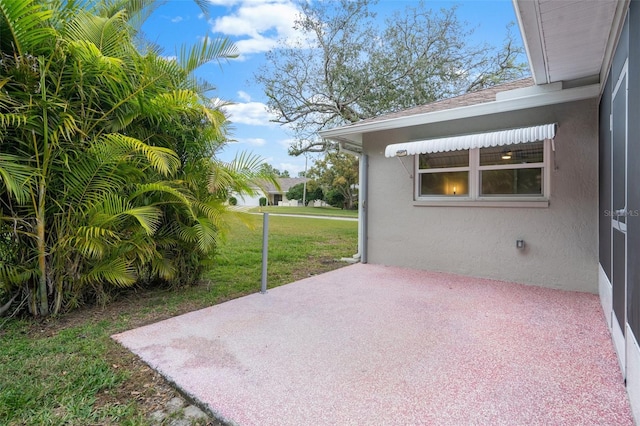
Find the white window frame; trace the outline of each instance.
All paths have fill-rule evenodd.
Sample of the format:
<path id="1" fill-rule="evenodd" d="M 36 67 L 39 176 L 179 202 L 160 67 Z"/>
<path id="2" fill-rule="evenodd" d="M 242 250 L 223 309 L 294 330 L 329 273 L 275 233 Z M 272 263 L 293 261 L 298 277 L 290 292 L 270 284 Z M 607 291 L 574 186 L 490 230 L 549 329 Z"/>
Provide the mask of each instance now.
<path id="1" fill-rule="evenodd" d="M 543 161 L 538 163 L 494 165 L 480 166 L 480 148 L 469 149 L 469 167 L 460 167 L 429 169 L 419 169 L 419 154 L 414 156 L 414 206 L 467 206 L 471 205 L 478 206 L 513 207 L 548 207 L 551 188 L 550 181 L 552 140 L 543 140 Z M 486 170 L 529 169 L 542 168 L 542 195 L 525 195 L 481 196 L 480 191 L 480 172 Z M 468 170 L 469 178 L 469 190 L 466 196 L 453 195 L 447 196 L 432 196 L 420 195 L 421 176 L 426 173 L 460 172 Z"/>

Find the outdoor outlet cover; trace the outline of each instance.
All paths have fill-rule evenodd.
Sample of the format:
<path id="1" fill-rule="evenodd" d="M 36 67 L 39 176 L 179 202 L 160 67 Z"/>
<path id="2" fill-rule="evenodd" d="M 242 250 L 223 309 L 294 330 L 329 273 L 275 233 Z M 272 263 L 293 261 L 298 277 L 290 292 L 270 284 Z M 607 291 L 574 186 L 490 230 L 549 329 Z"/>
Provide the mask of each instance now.
<path id="1" fill-rule="evenodd" d="M 521 240 L 516 240 L 516 247 L 519 249 L 523 249 L 525 247 L 525 243 L 524 240 L 519 239 Z"/>

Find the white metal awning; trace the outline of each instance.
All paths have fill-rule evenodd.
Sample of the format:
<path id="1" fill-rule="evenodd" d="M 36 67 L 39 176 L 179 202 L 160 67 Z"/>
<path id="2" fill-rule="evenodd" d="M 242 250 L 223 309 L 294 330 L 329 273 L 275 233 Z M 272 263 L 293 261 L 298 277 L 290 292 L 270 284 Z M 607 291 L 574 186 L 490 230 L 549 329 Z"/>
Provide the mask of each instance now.
<path id="1" fill-rule="evenodd" d="M 530 127 L 475 134 L 400 143 L 388 145 L 385 151 L 385 157 L 391 157 L 450 151 L 500 146 L 532 142 L 555 138 L 556 123 Z"/>

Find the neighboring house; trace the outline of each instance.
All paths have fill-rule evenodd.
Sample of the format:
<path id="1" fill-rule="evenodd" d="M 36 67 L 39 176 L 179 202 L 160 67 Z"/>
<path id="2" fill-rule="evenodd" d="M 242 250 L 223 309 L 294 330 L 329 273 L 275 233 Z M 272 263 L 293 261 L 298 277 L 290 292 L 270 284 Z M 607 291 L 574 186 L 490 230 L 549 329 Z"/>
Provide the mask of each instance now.
<path id="1" fill-rule="evenodd" d="M 640 421 L 640 183 L 640 1 L 616 1 L 513 0 L 533 77 L 447 100 L 321 132 L 322 137 L 339 142 L 342 149 L 360 155 L 360 251 L 361 261 L 466 274 L 575 291 L 599 292 L 627 386 L 635 418 Z"/>
<path id="2" fill-rule="evenodd" d="M 259 199 L 263 197 L 267 198 L 268 205 L 273 205 L 278 206 L 280 202 L 288 202 L 286 195 L 290 188 L 296 185 L 301 184 L 309 180 L 306 178 L 278 178 L 280 189 L 271 183 L 265 183 L 262 189 L 258 188 L 254 188 L 258 191 L 258 194 L 254 196 L 236 196 L 239 206 L 259 206 Z"/>

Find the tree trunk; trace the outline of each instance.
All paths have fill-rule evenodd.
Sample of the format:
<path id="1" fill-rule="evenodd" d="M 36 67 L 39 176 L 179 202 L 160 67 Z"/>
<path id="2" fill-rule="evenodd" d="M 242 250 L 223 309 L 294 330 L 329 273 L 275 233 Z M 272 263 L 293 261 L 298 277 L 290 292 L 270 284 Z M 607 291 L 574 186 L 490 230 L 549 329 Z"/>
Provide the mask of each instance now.
<path id="1" fill-rule="evenodd" d="M 49 314 L 49 307 L 47 289 L 47 278 L 46 255 L 45 232 L 45 222 L 44 201 L 45 191 L 44 184 L 41 180 L 38 195 L 39 199 L 38 204 L 36 221 L 37 233 L 37 246 L 38 262 L 40 274 L 38 284 L 38 292 L 37 296 L 39 304 L 39 315 L 45 316 Z"/>
<path id="2" fill-rule="evenodd" d="M 49 313 L 49 306 L 47 290 L 47 277 L 45 227 L 46 223 L 45 210 L 46 181 L 50 156 L 48 119 L 46 81 L 45 77 L 47 71 L 43 57 L 39 58 L 40 77 L 41 97 L 43 104 L 43 127 L 42 132 L 43 140 L 42 159 L 40 165 L 41 174 L 38 184 L 37 204 L 36 208 L 37 248 L 38 263 L 40 274 L 38 284 L 38 293 L 37 295 L 40 307 L 39 314 L 46 317 Z M 37 146 L 35 139 L 34 146 Z"/>

